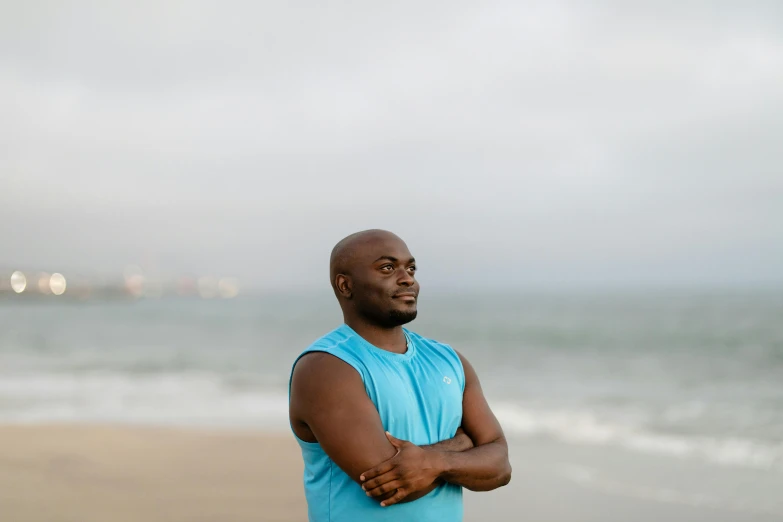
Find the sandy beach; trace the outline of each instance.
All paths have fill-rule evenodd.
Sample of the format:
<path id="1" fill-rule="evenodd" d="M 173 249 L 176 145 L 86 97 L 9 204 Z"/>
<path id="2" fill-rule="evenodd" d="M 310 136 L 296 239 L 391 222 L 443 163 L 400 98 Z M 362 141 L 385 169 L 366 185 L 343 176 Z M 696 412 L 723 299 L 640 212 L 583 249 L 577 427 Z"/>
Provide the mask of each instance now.
<path id="1" fill-rule="evenodd" d="M 301 481 L 302 465 L 299 449 L 291 436 L 254 431 L 100 425 L 0 425 L 0 521 L 5 522 L 182 522 L 306 521 L 307 517 Z M 606 448 L 577 446 L 537 440 L 512 445 L 511 452 L 514 475 L 511 486 L 489 493 L 465 493 L 465 520 L 568 522 L 654 521 L 769 522 L 782 519 L 783 507 L 778 499 L 780 480 L 761 471 L 708 467 L 697 462 L 662 459 L 655 456 L 640 456 Z"/>
<path id="2" fill-rule="evenodd" d="M 7 522 L 98 522 L 262 521 L 299 522 L 307 519 L 301 481 L 302 465 L 298 447 L 291 437 L 261 435 L 253 433 L 137 427 L 91 426 L 0 426 L 0 520 Z"/>

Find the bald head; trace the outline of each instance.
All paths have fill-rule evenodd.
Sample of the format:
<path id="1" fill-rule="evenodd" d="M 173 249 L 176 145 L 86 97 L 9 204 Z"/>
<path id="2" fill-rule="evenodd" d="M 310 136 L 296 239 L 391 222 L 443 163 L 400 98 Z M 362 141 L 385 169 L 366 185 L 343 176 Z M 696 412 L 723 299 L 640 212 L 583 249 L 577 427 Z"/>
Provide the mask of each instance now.
<path id="1" fill-rule="evenodd" d="M 354 233 L 344 238 L 335 245 L 331 253 L 330 260 L 330 281 L 334 289 L 336 275 L 341 274 L 351 275 L 354 264 L 362 260 L 360 254 L 367 249 L 369 245 L 390 240 L 394 240 L 402 242 L 401 238 L 388 231 L 377 229 L 372 229 Z"/>
<path id="2" fill-rule="evenodd" d="M 414 259 L 404 241 L 391 232 L 376 229 L 355 233 L 341 240 L 333 249 L 330 261 L 330 272 L 331 284 L 342 309 L 346 323 L 355 325 L 363 323 L 385 328 L 395 328 L 416 318 L 419 285 L 415 278 L 416 267 Z"/>

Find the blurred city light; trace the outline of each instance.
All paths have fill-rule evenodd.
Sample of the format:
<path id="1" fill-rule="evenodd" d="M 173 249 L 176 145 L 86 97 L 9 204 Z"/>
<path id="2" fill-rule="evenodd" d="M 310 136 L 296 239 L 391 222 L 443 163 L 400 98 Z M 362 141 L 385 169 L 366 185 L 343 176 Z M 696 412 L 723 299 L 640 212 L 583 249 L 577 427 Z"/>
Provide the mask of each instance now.
<path id="1" fill-rule="evenodd" d="M 145 278 L 142 269 L 136 265 L 129 265 L 125 267 L 123 274 L 125 283 L 125 288 L 128 294 L 133 297 L 138 298 L 143 297 L 145 290 Z"/>
<path id="2" fill-rule="evenodd" d="M 18 294 L 24 292 L 27 286 L 27 280 L 25 275 L 20 271 L 16 271 L 12 273 L 10 281 L 12 290 Z"/>
<path id="3" fill-rule="evenodd" d="M 51 292 L 55 295 L 61 295 L 65 292 L 66 288 L 66 279 L 62 274 L 58 273 L 53 273 L 50 279 L 49 285 Z"/>
<path id="4" fill-rule="evenodd" d="M 0 275 L 0 298 L 9 295 L 19 295 L 23 299 L 43 299 L 67 294 L 69 298 L 81 301 L 101 299 L 115 300 L 163 299 L 171 297 L 178 297 L 208 299 L 232 299 L 240 293 L 240 283 L 238 278 L 225 276 L 164 274 L 146 271 L 137 265 L 126 265 L 122 272 L 114 275 L 100 274 L 69 273 L 67 277 L 60 272 L 50 272 L 32 267 L 22 267 L 22 271 L 7 268 L 6 276 Z"/>
<path id="5" fill-rule="evenodd" d="M 239 286 L 237 278 L 221 278 L 218 283 L 218 290 L 221 297 L 225 299 L 229 299 L 237 296 L 239 292 Z"/>

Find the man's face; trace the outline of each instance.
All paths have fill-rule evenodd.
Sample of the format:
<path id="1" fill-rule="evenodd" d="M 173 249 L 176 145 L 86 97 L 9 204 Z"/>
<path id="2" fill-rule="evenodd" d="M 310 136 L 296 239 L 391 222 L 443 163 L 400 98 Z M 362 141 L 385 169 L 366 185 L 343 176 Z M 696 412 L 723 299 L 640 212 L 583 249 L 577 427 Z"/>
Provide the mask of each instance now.
<path id="1" fill-rule="evenodd" d="M 416 264 L 405 243 L 397 237 L 383 237 L 373 239 L 363 246 L 360 256 L 356 261 L 352 275 L 354 305 L 357 311 L 371 322 L 386 327 L 398 326 L 409 322 L 416 318 L 419 285 L 415 278 Z"/>

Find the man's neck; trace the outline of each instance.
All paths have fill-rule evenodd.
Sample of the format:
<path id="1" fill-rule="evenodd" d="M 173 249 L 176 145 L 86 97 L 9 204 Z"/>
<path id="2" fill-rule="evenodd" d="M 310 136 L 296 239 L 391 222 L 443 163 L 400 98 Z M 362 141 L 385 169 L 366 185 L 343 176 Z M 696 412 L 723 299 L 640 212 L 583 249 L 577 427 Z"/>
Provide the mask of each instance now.
<path id="1" fill-rule="evenodd" d="M 407 341 L 402 326 L 398 326 L 390 328 L 381 327 L 358 320 L 349 318 L 345 318 L 345 323 L 350 327 L 366 341 L 377 347 L 390 352 L 402 354 L 407 352 Z"/>

